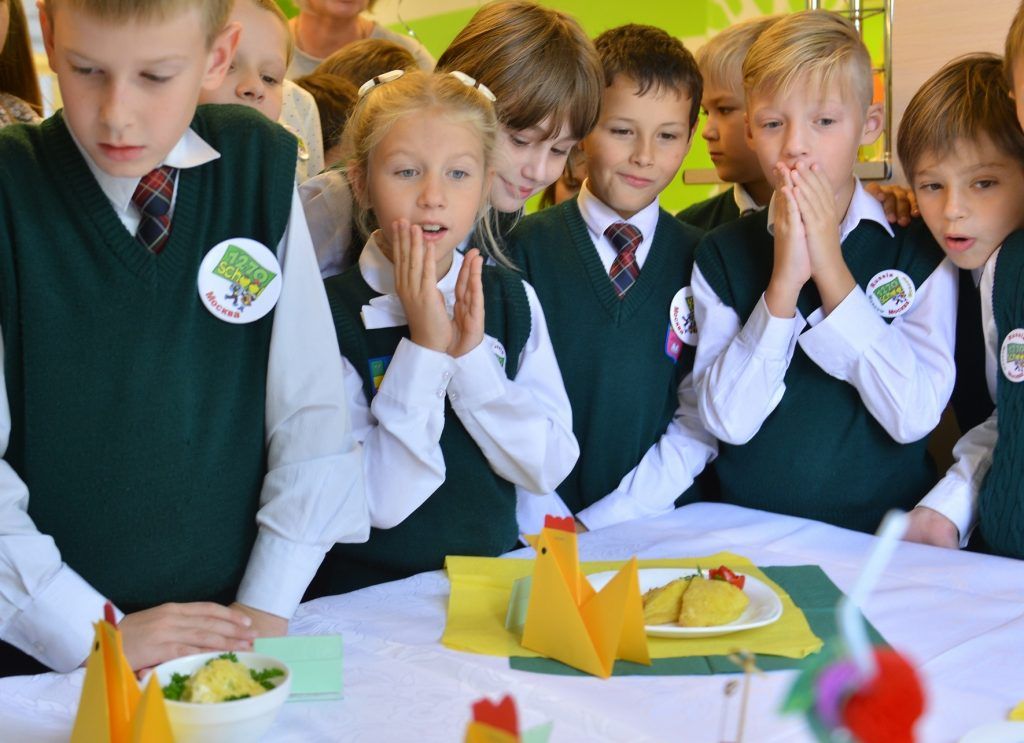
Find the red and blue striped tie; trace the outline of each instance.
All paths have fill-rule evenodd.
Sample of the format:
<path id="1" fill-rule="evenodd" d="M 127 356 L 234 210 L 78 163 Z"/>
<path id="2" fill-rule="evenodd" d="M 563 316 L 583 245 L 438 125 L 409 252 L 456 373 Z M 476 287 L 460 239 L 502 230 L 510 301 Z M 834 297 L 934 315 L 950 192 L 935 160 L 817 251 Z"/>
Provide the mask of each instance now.
<path id="1" fill-rule="evenodd" d="M 132 197 L 132 201 L 140 210 L 141 218 L 136 234 L 137 241 L 152 253 L 157 254 L 163 249 L 169 236 L 170 226 L 170 208 L 173 195 L 177 169 L 169 166 L 162 166 L 146 174 L 141 180 Z"/>

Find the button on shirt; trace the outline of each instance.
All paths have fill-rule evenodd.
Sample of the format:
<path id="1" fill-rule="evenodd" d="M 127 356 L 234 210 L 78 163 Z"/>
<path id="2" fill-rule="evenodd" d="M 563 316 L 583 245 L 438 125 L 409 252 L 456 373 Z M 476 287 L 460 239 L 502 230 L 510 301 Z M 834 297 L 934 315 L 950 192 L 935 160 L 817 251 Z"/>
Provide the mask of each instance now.
<path id="1" fill-rule="evenodd" d="M 677 497 L 690 487 L 694 478 L 717 454 L 717 441 L 705 429 L 699 418 L 691 375 L 686 375 L 677 391 L 679 405 L 665 432 L 630 472 L 625 474 L 615 490 L 580 511 L 576 516 L 587 528 L 592 530 L 631 520 L 653 516 L 672 510 Z M 618 252 L 603 233 L 610 224 L 624 219 L 594 196 L 584 182 L 579 195 L 578 206 L 589 233 L 607 272 Z M 563 517 L 573 515 L 555 491 L 540 495 L 519 491 L 517 495 L 517 518 L 521 534 L 539 533 L 547 513 Z M 643 240 L 636 252 L 636 259 L 641 268 L 650 252 L 660 215 L 659 204 L 656 200 L 626 220 L 641 231 Z M 668 326 L 668 306 L 664 320 Z"/>
<path id="2" fill-rule="evenodd" d="M 361 375 L 347 359 L 343 359 L 345 388 L 355 437 L 364 447 L 364 476 L 372 526 L 383 528 L 395 526 L 418 508 L 445 480 L 445 465 L 440 439 L 444 424 L 446 395 L 454 411 L 497 475 L 516 485 L 539 492 L 553 489 L 569 474 L 580 452 L 572 431 L 571 410 L 551 343 L 542 309 L 533 288 L 524 282 L 531 314 L 531 333 L 522 351 L 516 379 L 510 381 L 491 349 L 493 340 L 487 335 L 475 349 L 458 358 L 417 345 L 406 337 L 400 341 L 372 403 L 367 404 Z M 366 330 L 408 325 L 404 309 L 395 291 L 394 267 L 371 236 L 359 258 L 359 270 L 370 288 L 382 294 L 363 307 L 361 314 Z M 455 285 L 464 257 L 454 250 L 452 267 L 437 283 L 450 316 L 455 303 Z"/>
<path id="3" fill-rule="evenodd" d="M 274 316 L 269 353 L 265 407 L 267 466 L 257 516 L 258 534 L 236 598 L 240 603 L 280 616 L 290 618 L 327 550 L 336 542 L 365 541 L 370 525 L 361 480 L 360 449 L 353 439 L 342 386 L 342 370 L 334 330 L 298 195 L 293 193 L 289 223 L 277 248 L 284 283 Z M 30 492 L 6 462 L 0 462 L 0 565 L 0 636 L 59 671 L 70 671 L 84 661 L 93 638 L 92 623 L 102 615 L 105 598 L 62 561 L 53 539 L 37 531 L 26 511 Z M 125 228 L 134 235 L 140 214 L 130 199 L 140 179 L 113 177 L 96 167 L 79 145 L 79 149 Z M 199 166 L 218 158 L 218 153 L 189 128 L 162 163 L 183 169 Z M 7 450 L 11 428 L 9 407 L 0 362 L 0 452 Z M 200 301 L 197 294 L 185 301 Z"/>
<path id="4" fill-rule="evenodd" d="M 888 324 L 873 309 L 863 290 L 857 285 L 827 317 L 820 308 L 805 319 L 798 310 L 793 318 L 772 317 L 762 296 L 744 325 L 734 310 L 722 302 L 695 265 L 692 284 L 697 326 L 701 329 L 694 371 L 700 415 L 707 428 L 720 439 L 738 445 L 750 440 L 784 396 L 784 378 L 797 344 L 823 371 L 856 387 L 866 408 L 897 442 L 908 443 L 921 439 L 934 429 L 951 395 L 954 377 L 953 357 L 957 279 L 956 268 L 944 260 L 918 288 L 911 308 Z M 863 219 L 875 222 L 893 234 L 880 204 L 865 192 L 858 180 L 849 208 L 839 228 L 843 241 Z M 771 233 L 776 199 L 769 204 L 768 225 Z"/>

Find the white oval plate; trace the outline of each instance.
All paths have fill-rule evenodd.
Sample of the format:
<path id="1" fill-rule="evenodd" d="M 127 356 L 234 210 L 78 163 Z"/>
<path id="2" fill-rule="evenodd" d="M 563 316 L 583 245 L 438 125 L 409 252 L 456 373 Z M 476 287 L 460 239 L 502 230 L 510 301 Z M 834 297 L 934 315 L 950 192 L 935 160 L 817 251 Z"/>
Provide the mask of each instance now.
<path id="1" fill-rule="evenodd" d="M 780 599 L 770 587 L 751 575 L 747 575 L 743 590 L 751 600 L 743 614 L 732 622 L 724 625 L 700 627 L 685 627 L 674 625 L 645 625 L 646 632 L 649 636 L 672 638 L 692 638 L 717 636 L 765 626 L 778 620 L 782 615 L 783 607 Z M 698 574 L 695 568 L 649 568 L 638 570 L 639 586 L 641 594 L 677 579 Z M 598 591 L 611 580 L 618 571 L 606 571 L 587 576 L 593 588 Z"/>
<path id="2" fill-rule="evenodd" d="M 1024 722 L 1008 721 L 1002 721 L 988 724 L 972 730 L 960 739 L 960 743 L 1021 743 L 1024 739 Z"/>

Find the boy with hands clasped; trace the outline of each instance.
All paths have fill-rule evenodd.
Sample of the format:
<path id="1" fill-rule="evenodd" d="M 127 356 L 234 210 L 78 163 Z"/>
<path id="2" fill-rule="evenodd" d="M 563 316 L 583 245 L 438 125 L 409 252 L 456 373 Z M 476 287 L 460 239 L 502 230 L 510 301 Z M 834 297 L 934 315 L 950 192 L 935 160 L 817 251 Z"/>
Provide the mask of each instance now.
<path id="1" fill-rule="evenodd" d="M 743 63 L 749 139 L 776 191 L 768 210 L 713 230 L 699 246 L 692 282 L 699 339 L 694 372 L 700 418 L 722 442 L 716 466 L 724 501 L 821 520 L 872 532 L 887 509 L 915 504 L 935 480 L 924 439 L 936 424 L 952 390 L 956 276 L 921 223 L 891 227 L 879 202 L 866 193 L 852 173 L 859 146 L 875 141 L 883 126 L 880 106 L 872 105 L 871 61 L 852 24 L 835 14 L 812 10 L 785 17 L 759 36 Z"/>

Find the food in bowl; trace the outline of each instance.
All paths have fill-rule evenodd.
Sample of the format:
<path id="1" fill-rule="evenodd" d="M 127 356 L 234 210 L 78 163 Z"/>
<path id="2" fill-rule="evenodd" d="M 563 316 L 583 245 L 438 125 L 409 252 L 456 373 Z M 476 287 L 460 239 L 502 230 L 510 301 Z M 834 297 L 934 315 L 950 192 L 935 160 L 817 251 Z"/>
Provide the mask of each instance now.
<path id="1" fill-rule="evenodd" d="M 750 604 L 750 598 L 741 590 L 746 576 L 738 575 L 723 566 L 709 572 L 707 577 L 698 569 L 698 574 L 681 578 L 647 591 L 643 597 L 645 624 L 652 625 L 677 624 L 684 627 L 705 627 L 725 625 L 739 618 Z"/>
<path id="2" fill-rule="evenodd" d="M 170 682 L 162 688 L 165 699 L 205 704 L 234 701 L 261 695 L 277 687 L 272 679 L 284 677 L 284 673 L 280 668 L 251 669 L 240 662 L 234 653 L 224 653 L 207 661 L 201 668 L 190 674 L 173 673 Z"/>

